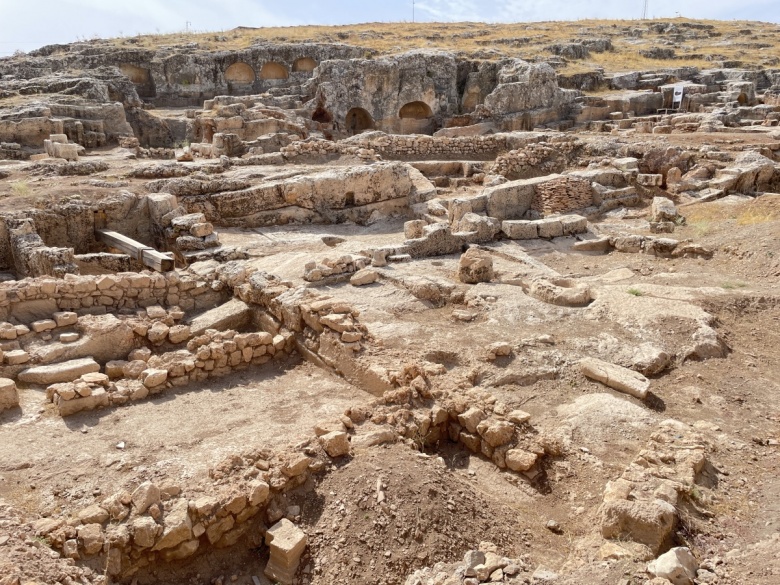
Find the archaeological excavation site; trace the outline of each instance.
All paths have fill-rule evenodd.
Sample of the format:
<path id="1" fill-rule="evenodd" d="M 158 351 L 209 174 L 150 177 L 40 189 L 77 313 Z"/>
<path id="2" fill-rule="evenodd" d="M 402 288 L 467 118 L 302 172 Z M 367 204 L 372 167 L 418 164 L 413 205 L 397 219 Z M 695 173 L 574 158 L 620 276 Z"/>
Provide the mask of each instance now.
<path id="1" fill-rule="evenodd" d="M 0 585 L 695 585 L 778 585 L 780 573 L 780 24 L 679 20 L 509 24 L 394 24 L 230 30 L 222 33 L 136 36 L 53 45 L 0 59 Z"/>

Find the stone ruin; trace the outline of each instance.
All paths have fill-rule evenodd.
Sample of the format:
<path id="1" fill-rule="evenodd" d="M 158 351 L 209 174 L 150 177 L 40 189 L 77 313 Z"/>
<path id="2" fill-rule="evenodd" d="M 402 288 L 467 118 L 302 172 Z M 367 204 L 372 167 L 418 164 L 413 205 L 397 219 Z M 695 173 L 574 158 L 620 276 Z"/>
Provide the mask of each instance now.
<path id="1" fill-rule="evenodd" d="M 83 421 L 237 380 L 238 375 L 257 380 L 306 361 L 324 381 L 334 379 L 365 392 L 365 399 L 282 447 L 251 446 L 208 468 L 208 477 L 131 479 L 94 499 L 18 522 L 18 529 L 46 542 L 63 583 L 154 583 L 155 570 L 237 549 L 265 550 L 264 575 L 278 584 L 326 582 L 328 568 L 315 555 L 318 534 L 285 505 L 294 493 L 319 498 L 317 484 L 366 454 L 399 443 L 440 458 L 467 453 L 520 490 L 542 497 L 558 464 L 575 456 L 564 424 L 520 409 L 504 387 L 588 383 L 619 408 L 650 409 L 659 378 L 691 361 L 725 358 L 731 350 L 708 303 L 721 302 L 723 291 L 640 279 L 638 272 L 620 266 L 604 274 L 573 272 L 549 257 L 590 258 L 595 265 L 612 257 L 654 266 L 701 266 L 717 253 L 686 233 L 685 206 L 734 197 L 741 200 L 780 190 L 780 108 L 777 71 L 677 68 L 600 78 L 615 94 L 585 95 L 549 64 L 512 59 L 484 60 L 435 50 L 372 56 L 350 45 L 301 43 L 254 46 L 238 52 L 107 48 L 99 54 L 74 46 L 0 61 L 0 153 L 14 173 L 55 189 L 66 176 L 92 195 L 68 194 L 0 208 L 0 412 L 6 429 L 37 409 L 58 420 Z M 651 573 L 660 579 L 671 560 L 663 554 L 682 538 L 683 508 L 698 505 L 699 481 L 715 451 L 712 441 L 677 420 L 653 420 L 657 428 L 643 436 L 648 445 L 605 485 L 582 550 L 597 542 L 604 563 L 628 557 L 655 561 Z M 457 564 L 423 555 L 386 583 L 548 583 L 559 575 L 483 541 Z M 28 95 L 34 85 L 42 96 L 22 106 L 3 106 L 3 99 Z M 672 111 L 672 91 L 684 84 L 684 111 Z M 666 141 L 683 134 L 702 138 L 700 146 Z M 669 331 L 671 320 L 687 332 L 683 342 Z M 564 322 L 557 339 L 538 333 Z M 377 487 L 376 509 L 391 515 Z M 579 49 L 561 45 L 556 54 L 578 54 Z"/>

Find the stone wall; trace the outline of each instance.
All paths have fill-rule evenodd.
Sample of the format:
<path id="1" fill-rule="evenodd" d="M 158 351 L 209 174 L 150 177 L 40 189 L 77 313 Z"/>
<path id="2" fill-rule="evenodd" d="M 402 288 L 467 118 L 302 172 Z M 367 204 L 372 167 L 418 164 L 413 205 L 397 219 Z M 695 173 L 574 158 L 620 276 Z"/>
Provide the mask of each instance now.
<path id="1" fill-rule="evenodd" d="M 562 172 L 568 167 L 582 146 L 576 138 L 568 136 L 552 137 L 546 142 L 531 143 L 521 148 L 499 155 L 496 159 L 492 172 L 503 176 L 511 181 Z"/>
<path id="2" fill-rule="evenodd" d="M 575 177 L 564 176 L 536 184 L 534 197 L 530 208 L 544 214 L 562 213 L 585 208 L 593 205 L 593 193 L 589 182 Z"/>
<path id="3" fill-rule="evenodd" d="M 576 150 L 576 142 L 573 138 L 534 132 L 523 132 L 503 133 L 480 136 L 456 136 L 396 135 L 379 132 L 368 132 L 341 141 L 311 140 L 294 142 L 279 151 L 290 161 L 302 156 L 348 155 L 369 159 L 379 156 L 386 160 L 419 160 L 423 159 L 440 160 L 492 160 L 503 154 L 512 159 L 520 156 L 522 152 L 546 153 L 548 149 L 567 154 Z M 508 170 L 512 169 L 513 163 L 508 161 L 503 164 Z M 517 155 L 509 155 L 510 151 L 517 151 Z"/>
<path id="4" fill-rule="evenodd" d="M 27 219 L 9 222 L 8 231 L 13 261 L 17 271 L 21 277 L 52 276 L 61 278 L 66 274 L 78 273 L 78 268 L 74 262 L 73 248 L 63 248 L 47 247 L 36 231 L 32 221 Z"/>
<path id="5" fill-rule="evenodd" d="M 289 332 L 274 336 L 266 332 L 239 333 L 233 330 L 220 331 L 208 330 L 202 334 L 191 339 L 184 349 L 157 354 L 139 351 L 132 351 L 127 360 L 106 362 L 105 374 L 85 374 L 75 381 L 54 384 L 47 389 L 47 396 L 56 406 L 61 416 L 68 416 L 77 412 L 96 408 L 117 406 L 159 394 L 170 388 L 179 387 L 213 378 L 218 378 L 249 367 L 263 365 L 273 359 L 284 359 L 294 350 L 294 340 Z M 176 335 L 190 328 L 176 325 Z"/>
<path id="6" fill-rule="evenodd" d="M 143 243 L 150 242 L 150 224 L 146 198 L 123 190 L 112 193 L 98 202 L 90 204 L 79 201 L 65 201 L 49 206 L 44 209 L 31 208 L 23 212 L 5 211 L 0 210 L 0 270 L 15 268 L 15 261 L 9 228 L 17 225 L 21 221 L 32 221 L 34 225 L 34 232 L 39 235 L 45 246 L 53 248 L 71 248 L 75 254 L 83 254 L 106 251 L 105 246 L 97 241 L 95 235 L 95 216 L 102 218 L 102 227 L 119 232 Z"/>
<path id="7" fill-rule="evenodd" d="M 38 278 L 0 283 L 0 319 L 13 318 L 23 322 L 39 318 L 48 318 L 56 311 L 80 311 L 84 313 L 101 313 L 117 311 L 124 309 L 133 310 L 154 305 L 179 306 L 186 311 L 213 305 L 216 299 L 225 299 L 228 292 L 214 289 L 210 283 L 191 274 L 178 272 L 160 273 L 142 272 L 94 276 L 65 275 L 64 279 Z"/>

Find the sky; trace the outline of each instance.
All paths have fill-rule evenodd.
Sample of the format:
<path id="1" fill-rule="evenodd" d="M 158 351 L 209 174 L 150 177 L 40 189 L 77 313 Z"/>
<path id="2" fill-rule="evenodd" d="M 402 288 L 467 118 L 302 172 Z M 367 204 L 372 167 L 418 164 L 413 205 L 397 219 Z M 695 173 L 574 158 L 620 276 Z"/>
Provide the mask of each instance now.
<path id="1" fill-rule="evenodd" d="M 305 24 L 349 24 L 367 22 L 412 21 L 413 0 L 342 0 L 295 0 L 287 2 L 276 0 L 0 0 L 0 57 L 18 50 L 28 51 L 47 44 L 67 43 L 86 38 L 125 36 L 161 32 L 227 30 L 239 26 L 285 26 Z M 634 19 L 641 17 L 644 0 L 469 0 L 414 0 L 414 19 L 419 22 L 438 21 L 517 22 L 547 20 L 572 20 L 590 18 Z M 655 18 L 682 16 L 686 18 L 756 20 L 780 23 L 780 0 L 649 0 L 648 17 Z"/>

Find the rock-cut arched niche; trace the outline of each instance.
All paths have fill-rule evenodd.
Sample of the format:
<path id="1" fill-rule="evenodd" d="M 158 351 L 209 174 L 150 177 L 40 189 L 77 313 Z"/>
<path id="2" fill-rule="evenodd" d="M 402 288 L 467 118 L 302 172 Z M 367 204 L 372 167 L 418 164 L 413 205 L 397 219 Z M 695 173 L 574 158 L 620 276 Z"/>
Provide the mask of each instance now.
<path id="1" fill-rule="evenodd" d="M 362 108 L 356 107 L 349 110 L 345 118 L 346 130 L 348 134 L 352 135 L 360 133 L 367 130 L 372 130 L 374 127 L 374 121 L 369 112 Z"/>
<path id="2" fill-rule="evenodd" d="M 433 116 L 433 113 L 431 109 L 426 103 L 420 101 L 416 101 L 405 104 L 400 110 L 399 117 L 403 119 L 410 119 L 421 120 L 429 118 Z"/>
<path id="3" fill-rule="evenodd" d="M 136 87 L 139 97 L 155 97 L 156 94 L 154 82 L 149 69 L 127 63 L 118 65 L 120 70 Z"/>
<path id="4" fill-rule="evenodd" d="M 288 69 L 282 64 L 275 62 L 265 62 L 260 72 L 260 79 L 265 80 L 281 80 L 288 79 L 289 75 Z"/>
<path id="5" fill-rule="evenodd" d="M 306 72 L 310 73 L 314 71 L 318 64 L 314 59 L 307 57 L 296 59 L 293 65 L 293 72 Z"/>
<path id="6" fill-rule="evenodd" d="M 236 62 L 228 67 L 225 72 L 225 80 L 229 83 L 245 85 L 250 85 L 254 83 L 256 79 L 255 71 L 251 66 L 246 63 L 240 62 Z"/>

